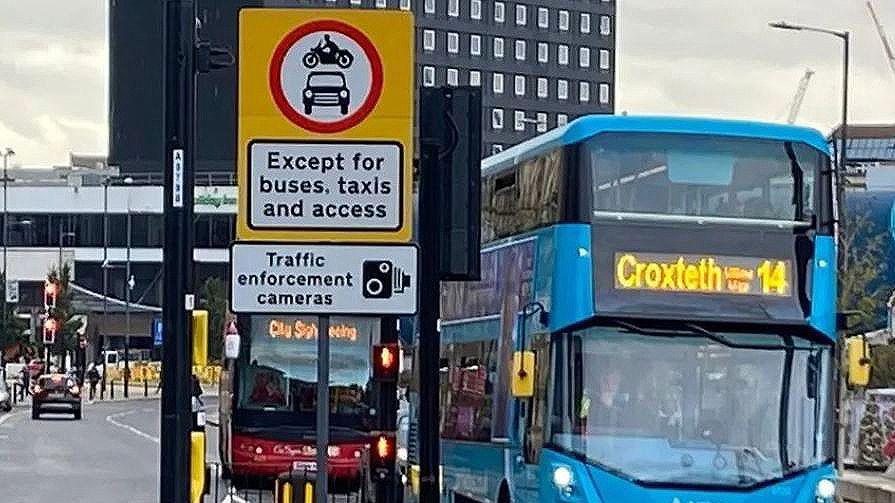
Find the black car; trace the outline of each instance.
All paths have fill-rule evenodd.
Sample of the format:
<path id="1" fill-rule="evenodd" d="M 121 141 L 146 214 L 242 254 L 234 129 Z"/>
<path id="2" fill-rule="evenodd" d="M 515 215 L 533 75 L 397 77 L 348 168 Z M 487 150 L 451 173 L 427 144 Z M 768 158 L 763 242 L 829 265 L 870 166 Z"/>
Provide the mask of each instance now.
<path id="1" fill-rule="evenodd" d="M 81 390 L 76 378 L 57 373 L 40 376 L 32 389 L 32 419 L 38 419 L 43 412 L 71 412 L 76 420 L 81 420 Z"/>
<path id="2" fill-rule="evenodd" d="M 344 75 L 340 72 L 311 72 L 308 76 L 306 85 L 303 91 L 303 102 L 305 114 L 310 115 L 313 111 L 313 107 L 317 106 L 334 107 L 339 107 L 342 115 L 347 115 L 350 102 L 350 93 Z"/>

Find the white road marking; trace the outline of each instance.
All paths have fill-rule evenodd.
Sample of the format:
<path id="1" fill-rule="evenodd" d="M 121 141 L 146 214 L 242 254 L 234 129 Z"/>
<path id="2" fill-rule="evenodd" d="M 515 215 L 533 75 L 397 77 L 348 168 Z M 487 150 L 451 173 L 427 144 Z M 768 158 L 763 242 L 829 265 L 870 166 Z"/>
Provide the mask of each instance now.
<path id="1" fill-rule="evenodd" d="M 116 426 L 124 429 L 136 435 L 149 440 L 157 444 L 160 444 L 160 439 L 131 426 L 117 421 L 116 418 L 120 418 L 134 413 L 137 410 L 131 410 L 129 411 L 113 414 L 106 417 L 106 421 Z"/>
<path id="2" fill-rule="evenodd" d="M 20 412 L 15 412 L 11 413 L 8 413 L 2 416 L 0 416 L 0 425 L 1 425 L 8 420 L 22 413 Z"/>

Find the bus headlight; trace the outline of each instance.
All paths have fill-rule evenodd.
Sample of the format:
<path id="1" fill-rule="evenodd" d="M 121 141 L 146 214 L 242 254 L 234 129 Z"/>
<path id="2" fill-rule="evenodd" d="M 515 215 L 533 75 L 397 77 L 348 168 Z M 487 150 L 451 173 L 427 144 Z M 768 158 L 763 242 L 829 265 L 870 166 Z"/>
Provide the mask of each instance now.
<path id="1" fill-rule="evenodd" d="M 818 500 L 823 501 L 832 500 L 835 495 L 835 491 L 836 487 L 834 482 L 829 479 L 820 479 L 817 484 L 815 493 Z"/>
<path id="2" fill-rule="evenodd" d="M 571 491 L 571 487 L 573 480 L 573 474 L 570 468 L 564 465 L 559 465 L 554 468 L 553 475 L 553 483 L 562 493 L 567 494 Z"/>

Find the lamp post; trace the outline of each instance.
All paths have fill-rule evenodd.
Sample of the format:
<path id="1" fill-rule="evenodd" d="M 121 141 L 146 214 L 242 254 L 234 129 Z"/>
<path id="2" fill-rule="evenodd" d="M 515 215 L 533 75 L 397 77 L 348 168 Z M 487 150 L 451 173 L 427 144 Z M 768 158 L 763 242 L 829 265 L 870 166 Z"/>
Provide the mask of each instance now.
<path id="1" fill-rule="evenodd" d="M 131 186 L 133 183 L 133 178 L 127 176 L 123 181 L 128 186 L 127 199 L 126 230 L 126 271 L 125 298 L 126 302 L 125 311 L 125 317 L 126 323 L 124 357 L 125 362 L 124 381 L 124 397 L 129 398 L 129 385 L 130 383 L 129 370 L 131 323 L 130 311 L 131 291 L 134 286 L 134 279 L 131 273 L 131 247 L 132 243 L 131 220 Z"/>
<path id="2" fill-rule="evenodd" d="M 848 92 L 850 31 L 840 31 L 823 28 L 792 24 L 785 21 L 768 23 L 771 28 L 795 31 L 807 31 L 835 36 L 843 42 L 843 59 L 841 124 L 839 134 L 837 181 L 837 202 L 841 216 L 843 200 L 847 160 L 846 143 L 848 135 Z"/>
<path id="3" fill-rule="evenodd" d="M 58 270 L 57 268 L 59 282 L 60 286 L 62 284 L 63 270 L 63 245 L 65 237 L 74 237 L 75 233 L 70 231 L 68 232 L 63 232 L 64 226 L 61 219 L 58 226 L 59 232 L 59 251 Z M 61 362 L 65 362 L 67 351 L 63 343 L 60 356 Z M 64 327 L 66 320 L 60 320 L 60 331 Z"/>
<path id="4" fill-rule="evenodd" d="M 7 266 L 8 234 L 8 204 L 7 199 L 8 177 L 8 161 L 9 157 L 14 156 L 15 152 L 7 146 L 0 154 L 3 158 L 3 269 L 4 283 L 3 310 L 3 329 L 4 335 L 7 331 L 8 325 L 8 314 L 7 295 L 6 290 L 8 282 Z M 0 358 L 0 364 L 2 364 L 2 358 Z"/>

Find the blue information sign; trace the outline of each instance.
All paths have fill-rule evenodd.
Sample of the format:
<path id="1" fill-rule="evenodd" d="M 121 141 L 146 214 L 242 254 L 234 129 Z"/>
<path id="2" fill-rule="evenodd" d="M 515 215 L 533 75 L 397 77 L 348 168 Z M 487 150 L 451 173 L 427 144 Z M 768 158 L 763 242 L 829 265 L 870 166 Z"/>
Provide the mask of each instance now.
<path id="1" fill-rule="evenodd" d="M 152 330 L 153 336 L 154 346 L 163 346 L 163 329 L 162 320 L 157 318 L 152 320 Z"/>

